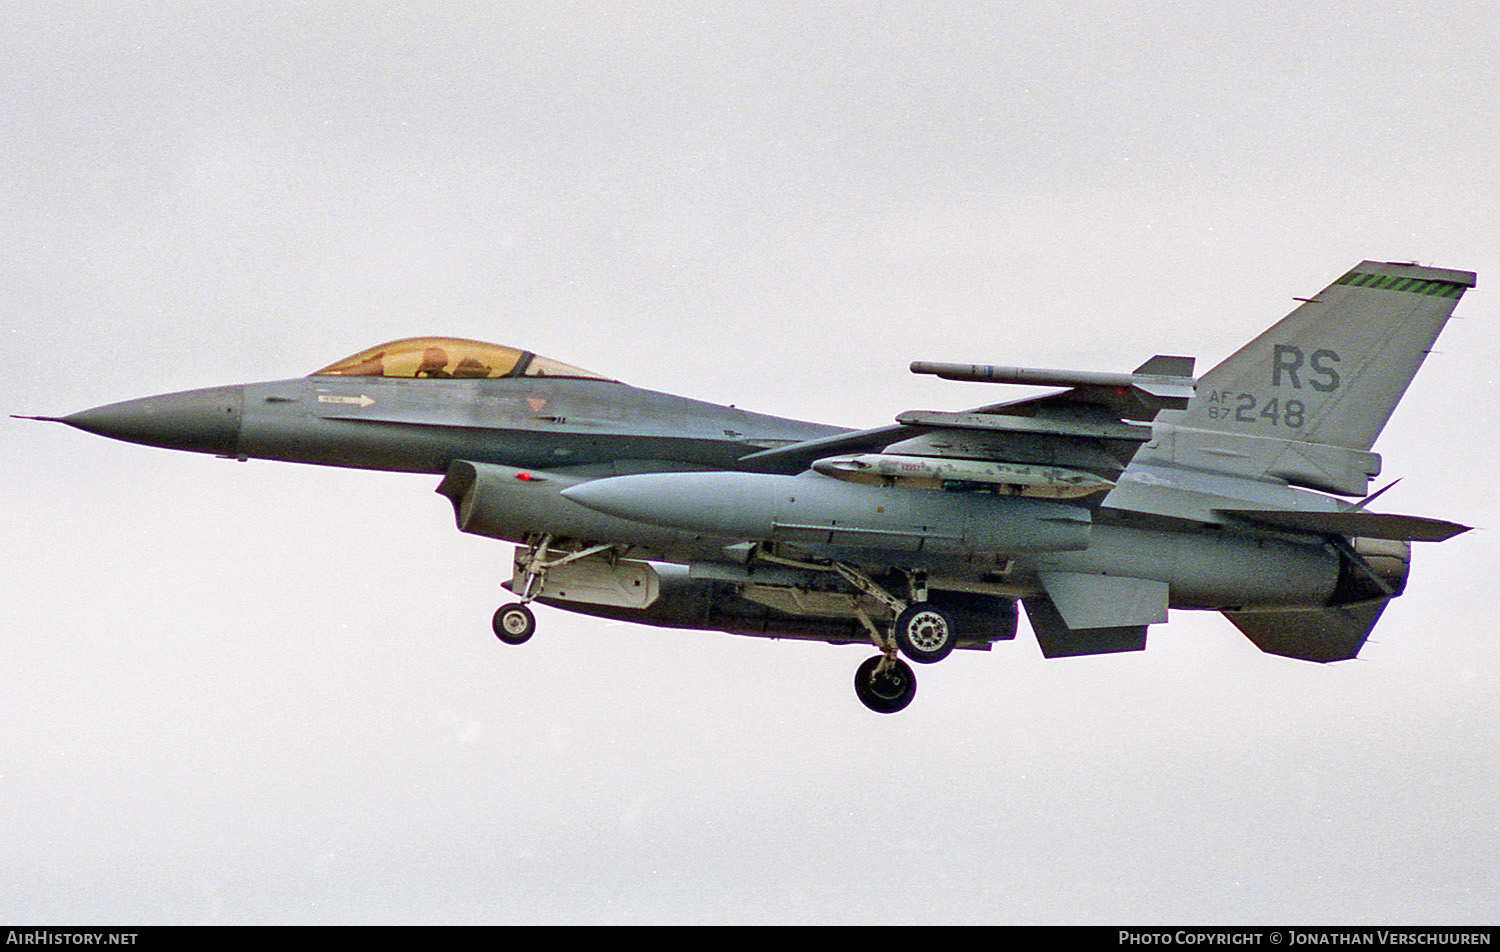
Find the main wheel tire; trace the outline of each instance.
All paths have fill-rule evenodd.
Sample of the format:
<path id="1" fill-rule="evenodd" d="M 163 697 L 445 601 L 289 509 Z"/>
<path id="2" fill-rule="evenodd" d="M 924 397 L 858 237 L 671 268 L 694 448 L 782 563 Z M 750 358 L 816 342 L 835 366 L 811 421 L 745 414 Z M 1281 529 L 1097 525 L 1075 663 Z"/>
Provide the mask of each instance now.
<path id="1" fill-rule="evenodd" d="M 926 602 L 917 602 L 910 605 L 898 615 L 893 625 L 893 633 L 898 646 L 904 655 L 917 663 L 930 664 L 944 659 L 955 649 L 958 632 L 948 615 Z"/>
<path id="2" fill-rule="evenodd" d="M 492 621 L 492 627 L 495 634 L 502 642 L 512 645 L 522 644 L 531 638 L 535 631 L 536 623 L 534 615 L 526 605 L 521 603 L 514 603 L 502 607 L 495 612 Z"/>
<path id="3" fill-rule="evenodd" d="M 858 698 L 866 707 L 878 713 L 896 713 L 909 705 L 914 696 L 916 688 L 916 680 L 911 667 L 897 657 L 884 672 L 876 673 L 885 657 L 878 655 L 868 659 L 858 667 L 855 677 L 855 688 Z"/>

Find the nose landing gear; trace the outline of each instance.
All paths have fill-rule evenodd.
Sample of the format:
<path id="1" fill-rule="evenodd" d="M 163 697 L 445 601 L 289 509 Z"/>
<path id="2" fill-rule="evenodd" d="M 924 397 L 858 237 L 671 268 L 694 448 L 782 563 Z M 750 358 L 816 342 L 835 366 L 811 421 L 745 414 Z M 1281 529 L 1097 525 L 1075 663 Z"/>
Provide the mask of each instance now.
<path id="1" fill-rule="evenodd" d="M 492 619 L 492 628 L 496 636 L 503 642 L 510 645 L 519 645 L 530 639 L 536 630 L 535 616 L 528 605 L 543 589 L 547 571 L 558 566 L 568 564 L 612 548 L 611 543 L 585 547 L 579 550 L 555 555 L 551 549 L 553 537 L 548 534 L 532 540 L 521 550 L 517 552 L 517 574 L 520 584 L 512 583 L 512 588 L 520 597 L 520 601 L 503 606 L 496 611 Z"/>
<path id="2" fill-rule="evenodd" d="M 520 645 L 531 638 L 536 628 L 536 621 L 533 613 L 526 604 L 518 602 L 503 606 L 495 612 L 492 621 L 492 627 L 495 634 L 502 642 L 511 645 Z"/>

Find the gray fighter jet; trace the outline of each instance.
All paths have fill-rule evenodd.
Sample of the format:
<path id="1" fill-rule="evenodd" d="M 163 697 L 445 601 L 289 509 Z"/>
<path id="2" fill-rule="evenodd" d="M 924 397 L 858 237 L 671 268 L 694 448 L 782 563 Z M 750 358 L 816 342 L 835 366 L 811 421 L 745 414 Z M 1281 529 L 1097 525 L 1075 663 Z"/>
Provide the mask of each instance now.
<path id="1" fill-rule="evenodd" d="M 1381 470 L 1372 446 L 1464 291 L 1476 283 L 1473 273 L 1366 260 L 1206 374 L 1194 379 L 1192 357 L 1156 356 L 1128 374 L 916 362 L 911 370 L 956 380 L 1051 386 L 1054 393 L 957 412 L 909 411 L 888 426 L 859 431 L 766 416 L 645 390 L 514 348 L 450 338 L 409 339 L 370 349 L 305 377 L 149 397 L 82 411 L 59 421 L 94 433 L 142 444 L 229 456 L 439 474 L 461 530 L 518 544 L 508 589 L 519 599 L 495 612 L 492 629 L 504 643 L 524 643 L 536 628 L 530 603 L 651 625 L 875 646 L 854 677 L 858 698 L 878 713 L 902 710 L 916 691 L 911 666 L 1015 638 L 1020 603 L 1046 657 L 1144 650 L 1149 625 L 1166 622 L 1169 608 L 1220 611 L 1265 652 L 1321 663 L 1355 657 L 1384 608 L 1406 586 L 1412 541 L 1441 541 L 1467 528 L 1437 519 L 1369 512 L 1370 482 Z"/>

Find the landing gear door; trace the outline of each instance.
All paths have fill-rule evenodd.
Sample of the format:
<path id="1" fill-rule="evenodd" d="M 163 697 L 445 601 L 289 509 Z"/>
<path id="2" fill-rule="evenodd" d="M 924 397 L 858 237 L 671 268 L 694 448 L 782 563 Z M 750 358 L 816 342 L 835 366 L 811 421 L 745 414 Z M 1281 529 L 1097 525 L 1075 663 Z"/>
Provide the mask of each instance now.
<path id="1" fill-rule="evenodd" d="M 554 566 L 548 569 L 534 597 L 626 608 L 646 608 L 656 601 L 660 592 L 659 575 L 647 561 L 611 558 L 608 554 L 602 553 Z M 519 549 L 512 584 L 514 591 L 520 591 L 526 576 L 526 568 L 519 559 L 524 550 Z"/>

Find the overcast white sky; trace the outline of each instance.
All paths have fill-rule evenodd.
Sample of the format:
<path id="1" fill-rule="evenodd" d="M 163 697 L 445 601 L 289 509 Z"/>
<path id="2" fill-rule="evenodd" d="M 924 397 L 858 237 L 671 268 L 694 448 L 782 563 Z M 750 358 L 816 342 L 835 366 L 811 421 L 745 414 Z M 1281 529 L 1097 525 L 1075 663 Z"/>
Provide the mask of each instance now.
<path id="1" fill-rule="evenodd" d="M 382 340 L 432 332 L 512 343 L 643 386 L 820 422 L 878 426 L 907 408 L 956 409 L 997 399 L 995 389 L 910 376 L 912 358 L 1126 371 L 1154 353 L 1195 353 L 1204 370 L 1363 258 L 1418 261 L 1481 275 L 1377 447 L 1398 485 L 1380 505 L 1481 527 L 1418 553 L 1409 593 L 1389 609 L 1360 660 L 1323 667 L 1262 655 L 1219 616 L 1175 612 L 1142 655 L 1043 661 L 1031 636 L 921 670 L 915 704 L 895 718 L 867 713 L 851 691 L 862 650 L 638 628 L 543 610 L 533 642 L 508 650 L 487 632 L 511 547 L 458 534 L 435 478 L 227 461 L 115 443 L 57 426 L 0 418 L 0 921 L 33 923 L 680 922 L 1493 923 L 1500 919 L 1500 619 L 1494 600 L 1496 318 L 1500 15 L 1489 4 L 1353 2 L 965 4 L 467 3 L 8 3 L 0 14 L 0 339 L 8 345 L 0 412 L 58 414 L 152 393 L 300 375 Z"/>

